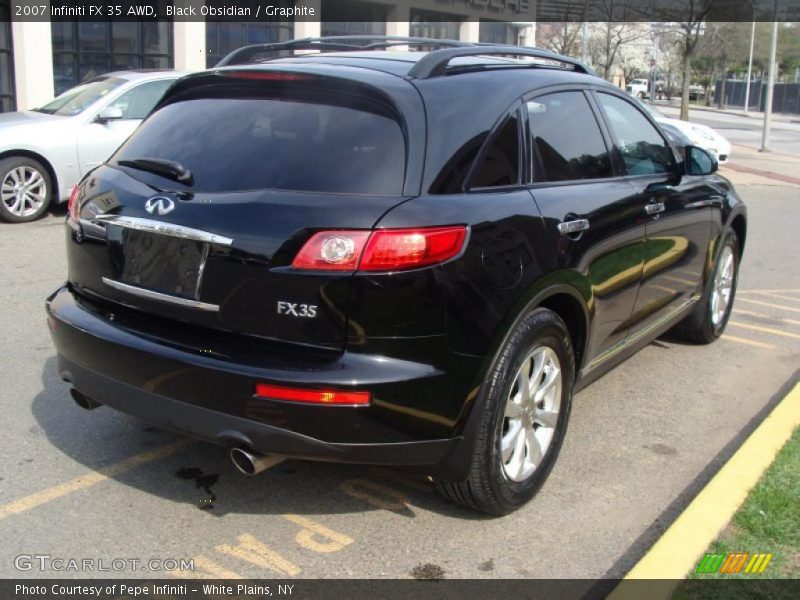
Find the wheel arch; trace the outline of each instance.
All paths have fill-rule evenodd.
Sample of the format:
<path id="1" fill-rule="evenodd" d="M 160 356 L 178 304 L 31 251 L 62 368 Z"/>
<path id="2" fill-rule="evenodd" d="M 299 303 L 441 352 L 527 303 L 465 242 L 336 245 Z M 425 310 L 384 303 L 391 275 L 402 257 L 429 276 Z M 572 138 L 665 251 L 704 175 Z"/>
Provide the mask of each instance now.
<path id="1" fill-rule="evenodd" d="M 566 323 L 575 356 L 575 375 L 577 380 L 582 368 L 589 332 L 590 316 L 591 312 L 586 298 L 591 298 L 590 287 L 587 280 L 575 271 L 552 273 L 544 278 L 542 283 L 536 286 L 522 297 L 500 328 L 500 333 L 478 374 L 471 400 L 467 404 L 460 431 L 462 439 L 451 454 L 435 468 L 435 472 L 448 478 L 459 479 L 466 477 L 482 410 L 485 403 L 483 379 L 496 360 L 511 332 L 520 320 L 532 311 L 541 308 L 546 308 L 557 314 Z"/>
<path id="2" fill-rule="evenodd" d="M 745 215 L 739 212 L 731 221 L 731 228 L 736 234 L 739 244 L 739 251 L 740 257 L 744 250 L 747 229 L 747 225 Z"/>
<path id="3" fill-rule="evenodd" d="M 58 179 L 56 172 L 50 161 L 42 155 L 34 151 L 22 149 L 14 149 L 0 152 L 0 160 L 17 157 L 22 157 L 29 158 L 38 162 L 46 169 L 51 181 L 53 195 L 50 202 L 57 205 L 60 201 L 60 191 Z"/>
<path id="4" fill-rule="evenodd" d="M 529 312 L 538 308 L 546 308 L 554 312 L 564 321 L 570 335 L 576 362 L 576 376 L 580 371 L 587 347 L 591 310 L 591 286 L 588 280 L 576 271 L 564 269 L 553 272 L 543 277 L 520 297 L 498 328 L 498 333 L 490 347 L 486 362 L 486 370 L 494 362 L 510 333 L 521 319 Z"/>

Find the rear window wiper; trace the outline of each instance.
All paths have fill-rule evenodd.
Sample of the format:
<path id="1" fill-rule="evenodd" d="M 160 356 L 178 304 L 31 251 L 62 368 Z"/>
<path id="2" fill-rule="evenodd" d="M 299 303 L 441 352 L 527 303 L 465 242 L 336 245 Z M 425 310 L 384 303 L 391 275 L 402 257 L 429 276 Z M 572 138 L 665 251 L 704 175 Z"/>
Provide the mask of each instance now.
<path id="1" fill-rule="evenodd" d="M 165 159 L 153 158 L 137 158 L 126 160 L 118 160 L 117 164 L 121 166 L 149 172 L 174 180 L 189 186 L 193 185 L 193 173 L 179 162 Z"/>

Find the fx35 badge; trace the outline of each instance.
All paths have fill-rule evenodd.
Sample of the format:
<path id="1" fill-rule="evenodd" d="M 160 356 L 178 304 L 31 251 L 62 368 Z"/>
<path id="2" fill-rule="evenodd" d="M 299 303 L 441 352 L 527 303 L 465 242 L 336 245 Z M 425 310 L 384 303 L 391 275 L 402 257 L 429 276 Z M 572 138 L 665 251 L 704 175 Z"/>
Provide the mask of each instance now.
<path id="1" fill-rule="evenodd" d="M 317 311 L 317 305 L 311 305 L 278 301 L 277 304 L 277 313 L 280 315 L 284 315 L 303 318 L 312 318 L 316 317 Z"/>

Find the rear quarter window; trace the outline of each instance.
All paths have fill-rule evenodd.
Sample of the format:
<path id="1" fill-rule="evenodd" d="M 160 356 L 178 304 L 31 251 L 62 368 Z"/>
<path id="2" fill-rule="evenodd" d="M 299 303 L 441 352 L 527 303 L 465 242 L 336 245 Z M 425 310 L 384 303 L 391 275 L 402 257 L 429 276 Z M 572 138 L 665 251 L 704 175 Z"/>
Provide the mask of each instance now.
<path id="1" fill-rule="evenodd" d="M 151 157 L 177 161 L 193 172 L 194 178 L 193 190 L 199 192 L 224 192 L 269 189 L 369 195 L 401 195 L 405 170 L 405 141 L 399 122 L 384 112 L 366 110 L 363 101 L 356 108 L 296 99 L 244 98 L 194 98 L 166 105 L 151 115 L 117 153 L 112 161 Z M 152 175 L 131 172 L 135 177 L 152 177 Z"/>

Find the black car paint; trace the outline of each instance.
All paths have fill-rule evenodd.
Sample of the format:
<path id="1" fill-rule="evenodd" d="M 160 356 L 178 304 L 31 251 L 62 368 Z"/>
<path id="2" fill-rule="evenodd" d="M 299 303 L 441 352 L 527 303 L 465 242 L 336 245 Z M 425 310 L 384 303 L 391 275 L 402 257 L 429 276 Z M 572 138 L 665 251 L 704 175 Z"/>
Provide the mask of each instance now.
<path id="1" fill-rule="evenodd" d="M 80 225 L 68 222 L 69 282 L 48 300 L 48 312 L 62 376 L 95 400 L 218 443 L 323 460 L 430 465 L 454 479 L 463 474 L 481 401 L 483 378 L 512 324 L 531 306 L 547 306 L 566 320 L 577 354 L 578 388 L 595 379 L 686 316 L 708 280 L 719 239 L 733 226 L 744 243 L 744 206 L 729 183 L 719 175 L 696 177 L 674 173 L 668 177 L 627 177 L 616 160 L 614 178 L 563 183 L 535 182 L 531 168 L 519 185 L 499 189 L 433 194 L 442 172 L 467 150 L 486 143 L 505 116 L 529 96 L 561 90 L 623 94 L 599 79 L 556 69 L 498 69 L 413 81 L 404 80 L 400 61 L 382 62 L 362 57 L 323 56 L 281 60 L 250 69 L 289 71 L 353 81 L 390 100 L 402 117 L 407 143 L 407 165 L 403 197 L 348 198 L 269 190 L 231 194 L 173 193 L 178 209 L 162 219 L 234 238 L 232 248 L 211 248 L 200 299 L 222 305 L 217 315 L 131 297 L 101 283 L 119 272 L 113 257 L 123 250 L 84 214 Z M 296 252 L 315 230 L 418 227 L 454 224 L 469 225 L 470 238 L 463 254 L 448 263 L 408 272 L 337 274 L 295 272 L 289 266 Z M 154 194 L 154 180 L 107 165 L 92 172 L 81 182 L 80 199 L 85 212 L 98 197 L 113 196 L 125 215 L 146 217 L 143 200 Z M 299 386 L 370 390 L 374 399 L 368 407 L 308 406 L 253 397 L 257 380 Z M 272 313 L 278 300 L 319 304 L 319 319 L 282 320 Z M 213 72 L 185 77 L 166 95 L 163 104 L 218 81 L 222 75 Z M 559 222 L 578 217 L 590 219 L 591 229 L 573 238 L 558 233 Z M 645 204 L 662 200 L 668 208 L 658 219 L 645 215 Z M 613 144 L 599 110 L 596 114 L 608 146 Z M 678 271 L 694 271 L 697 279 L 676 276 Z"/>

